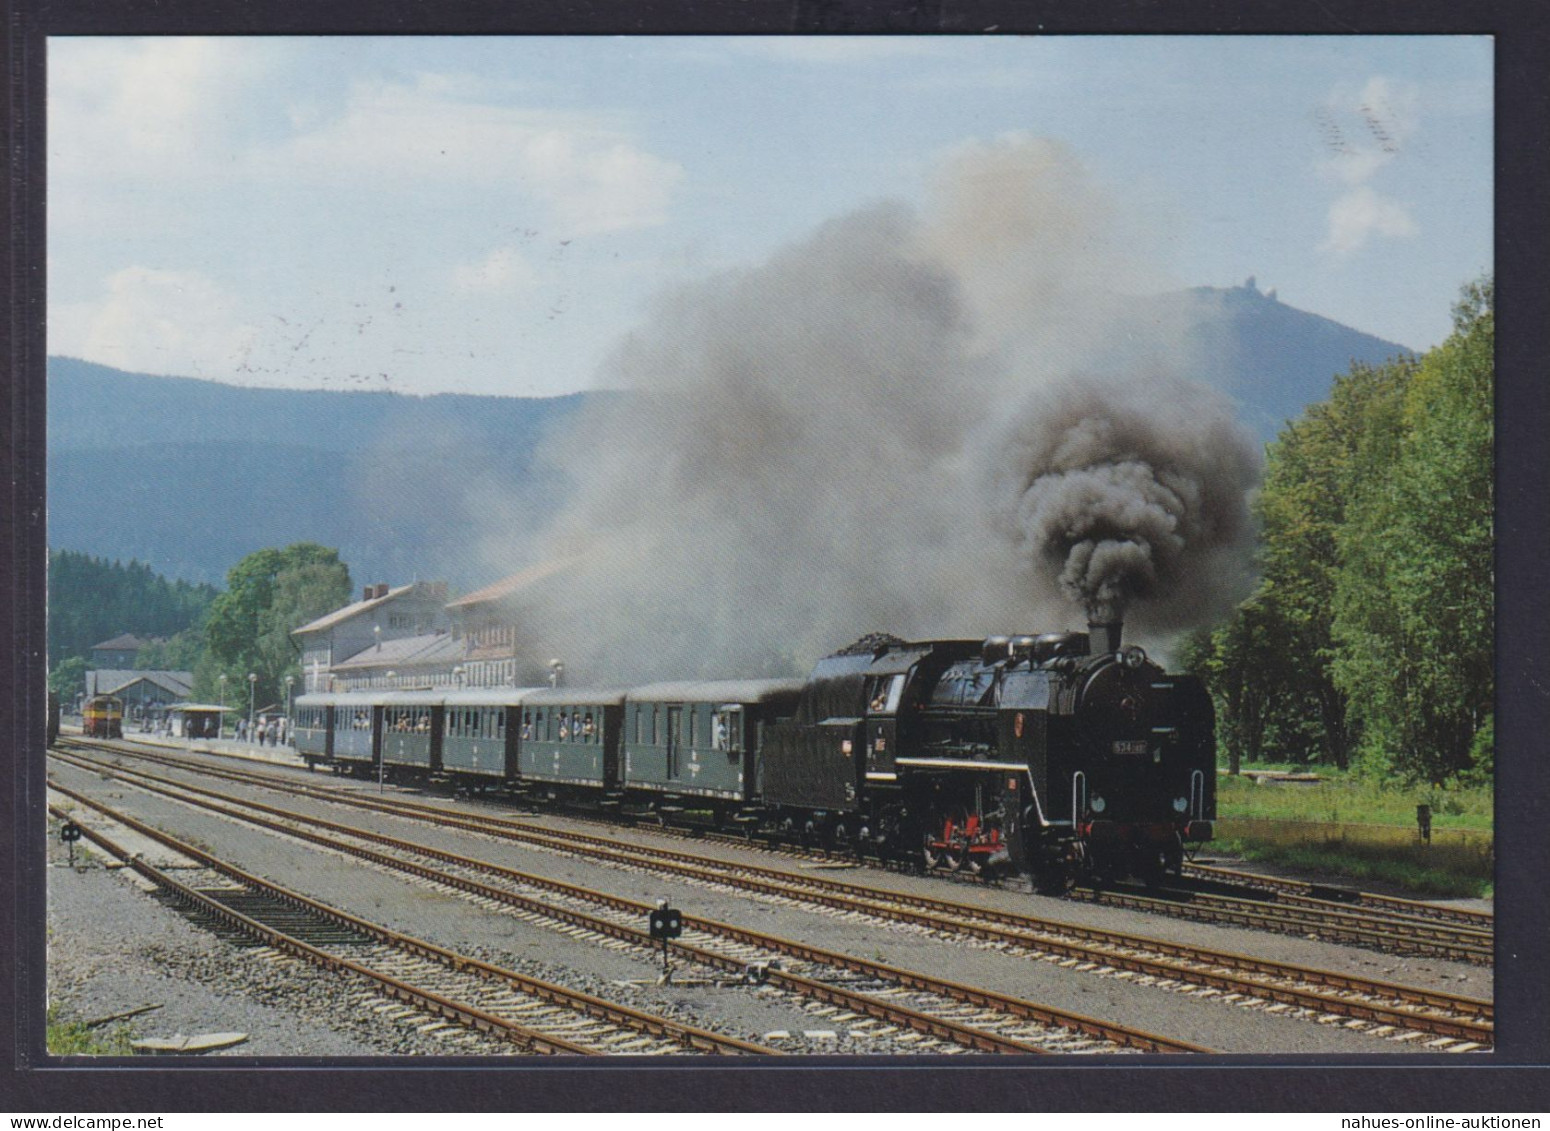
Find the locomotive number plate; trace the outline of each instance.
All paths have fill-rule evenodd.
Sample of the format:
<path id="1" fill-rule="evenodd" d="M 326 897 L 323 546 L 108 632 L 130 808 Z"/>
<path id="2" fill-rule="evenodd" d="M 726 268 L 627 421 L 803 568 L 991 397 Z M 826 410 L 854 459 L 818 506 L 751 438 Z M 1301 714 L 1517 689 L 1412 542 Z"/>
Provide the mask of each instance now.
<path id="1" fill-rule="evenodd" d="M 1149 743 L 1145 740 L 1115 740 L 1112 745 L 1113 754 L 1138 754 L 1143 755 L 1149 752 Z"/>

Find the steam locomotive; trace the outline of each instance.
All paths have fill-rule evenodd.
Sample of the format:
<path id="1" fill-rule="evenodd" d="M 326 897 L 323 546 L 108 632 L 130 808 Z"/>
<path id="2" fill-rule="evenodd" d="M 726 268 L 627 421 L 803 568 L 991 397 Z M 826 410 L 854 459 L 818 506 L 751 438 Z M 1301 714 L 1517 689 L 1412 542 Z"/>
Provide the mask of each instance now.
<path id="1" fill-rule="evenodd" d="M 1211 701 L 1197 678 L 1166 672 L 1137 646 L 1121 646 L 1118 625 L 1092 625 L 1089 631 L 914 642 L 870 636 L 820 661 L 808 679 L 663 683 L 628 689 L 488 689 L 308 694 L 297 700 L 296 748 L 308 761 L 364 777 L 451 782 L 458 787 L 589 806 L 635 817 L 694 822 L 747 835 L 780 836 L 936 870 L 1025 873 L 1046 890 L 1059 890 L 1080 876 L 1153 878 L 1180 869 L 1186 845 L 1211 839 L 1215 813 L 1214 718 Z"/>

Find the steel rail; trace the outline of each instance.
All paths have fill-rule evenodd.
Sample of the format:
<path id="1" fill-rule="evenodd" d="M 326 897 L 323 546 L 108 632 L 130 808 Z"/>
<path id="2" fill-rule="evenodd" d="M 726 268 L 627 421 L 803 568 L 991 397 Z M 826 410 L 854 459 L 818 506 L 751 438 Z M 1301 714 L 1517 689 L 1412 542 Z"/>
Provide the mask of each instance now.
<path id="1" fill-rule="evenodd" d="M 1493 1042 L 1492 1003 L 1448 994 L 1175 943 L 900 893 L 895 893 L 753 866 L 706 860 L 669 850 L 632 846 L 629 852 L 619 851 L 616 842 L 581 834 L 544 830 L 500 818 L 458 816 L 441 809 L 409 802 L 382 802 L 328 790 L 321 799 L 414 818 L 484 834 L 571 851 L 580 842 L 591 855 L 630 867 L 652 867 L 698 879 L 961 934 L 1274 1001 L 1487 1044 Z M 1266 982 L 1267 977 L 1408 1003 L 1397 1007 L 1382 1006 L 1317 991 L 1293 989 Z M 270 788 L 318 796 L 315 790 L 271 781 L 263 782 Z M 1239 972 L 1232 976 L 1179 964 L 1171 958 Z M 1109 950 L 1148 950 L 1165 957 L 1162 961 Z M 1084 941 L 1072 943 L 1048 936 L 1050 930 Z M 1456 1015 L 1448 1018 L 1414 1010 L 1410 1005 Z M 178 782 L 178 788 L 198 789 Z"/>
<path id="2" fill-rule="evenodd" d="M 654 905 L 612 895 L 388 835 L 116 767 L 110 772 L 144 789 L 383 866 L 655 951 L 662 945 L 646 932 L 549 904 L 506 890 L 219 805 L 181 797 L 164 788 L 134 780 L 143 777 L 186 791 L 379 844 L 635 914 L 648 915 Z M 831 951 L 709 919 L 685 915 L 684 923 L 693 929 L 774 952 L 888 981 L 913 989 L 1143 1051 L 1171 1053 L 1210 1053 L 1208 1048 L 1006 995 Z M 774 985 L 982 1052 L 1048 1054 L 1047 1048 L 969 1027 L 779 969 L 766 969 L 761 978 Z M 741 975 L 748 973 L 748 963 L 675 940 L 669 950 L 688 960 Z"/>
<path id="3" fill-rule="evenodd" d="M 328 971 L 352 974 L 375 983 L 387 995 L 472 1028 L 502 1036 L 531 1051 L 549 1054 L 598 1055 L 594 1050 L 520 1026 L 476 1008 L 453 1001 L 335 955 L 241 913 L 184 884 L 135 855 L 89 825 L 79 825 L 84 837 L 124 863 L 139 875 L 184 903 L 263 943 Z M 113 820 L 134 827 L 107 809 L 63 787 L 49 786 L 99 810 Z M 70 821 L 70 815 L 51 805 L 47 811 L 60 820 Z"/>
<path id="4" fill-rule="evenodd" d="M 1345 902 L 1386 912 L 1400 918 L 1420 920 L 1440 920 L 1456 923 L 1489 934 L 1494 930 L 1494 913 L 1482 910 L 1454 907 L 1350 889 L 1287 877 L 1273 876 L 1217 866 L 1191 863 L 1186 865 L 1186 875 L 1197 874 L 1209 879 L 1220 879 L 1247 887 L 1279 893 L 1286 893 L 1319 904 L 1338 904 Z M 1341 898 L 1320 897 L 1316 894 L 1321 890 L 1342 892 Z"/>
<path id="5" fill-rule="evenodd" d="M 1208 892 L 1191 892 L 1187 901 L 1111 889 L 1077 889 L 1073 898 L 1199 922 L 1220 923 L 1301 935 L 1312 933 L 1329 941 L 1359 945 L 1384 952 L 1419 955 L 1484 965 L 1494 964 L 1493 935 L 1447 914 L 1429 915 L 1403 912 L 1390 908 L 1407 902 L 1363 894 L 1363 901 L 1377 904 L 1368 915 L 1352 909 L 1351 905 L 1299 893 L 1294 896 L 1303 906 L 1272 903 Z M 637 826 L 671 834 L 711 836 L 735 844 L 750 843 L 693 827 Z M 201 766 L 204 772 L 273 785 L 277 780 L 269 776 Z M 162 753 L 152 754 L 136 750 L 127 754 L 172 765 L 190 766 L 199 764 Z M 314 797 L 336 792 L 291 784 L 292 790 L 315 790 Z M 220 757 L 249 762 L 256 760 L 217 752 Z M 1436 926 L 1437 919 L 1461 924 L 1447 927 Z M 428 812 L 446 812 L 431 806 L 423 806 Z M 400 799 L 397 804 L 411 807 L 415 804 Z M 1424 908 L 1429 905 L 1413 903 L 1410 908 Z M 821 858 L 833 859 L 826 851 Z"/>
<path id="6" fill-rule="evenodd" d="M 374 923 L 257 876 L 57 782 L 49 782 L 49 787 L 121 824 L 241 884 L 408 953 L 440 962 L 455 971 L 471 971 L 487 979 L 504 983 L 526 995 L 644 1033 L 672 1040 L 687 1047 L 710 1053 L 781 1055 L 777 1050 L 663 1018 L 503 968 Z M 322 951 L 237 913 L 189 888 L 183 889 L 203 907 L 231 922 L 230 916 L 251 923 L 296 945 L 379 982 L 402 986 L 396 980 Z M 450 1007 L 468 1012 L 475 1020 L 488 1015 L 470 1006 L 447 1002 Z M 426 991 L 406 987 L 407 991 L 423 995 L 433 1003 L 446 1001 Z M 594 1052 L 575 1045 L 561 1051 Z M 542 1038 L 558 1045 L 570 1044 L 553 1037 Z M 67 816 L 51 806 L 51 811 L 68 820 Z M 118 854 L 133 866 L 138 862 Z"/>
<path id="7" fill-rule="evenodd" d="M 1277 903 L 1268 903 L 1192 890 L 1186 900 L 1114 888 L 1078 888 L 1068 894 L 1074 899 L 1196 921 L 1224 923 L 1297 934 L 1313 932 L 1330 941 L 1366 944 L 1374 948 L 1468 962 L 1477 965 L 1491 965 L 1494 960 L 1494 944 L 1488 934 L 1438 923 L 1424 923 L 1333 908 L 1313 908 Z M 1403 923 L 1403 933 L 1391 929 Z"/>

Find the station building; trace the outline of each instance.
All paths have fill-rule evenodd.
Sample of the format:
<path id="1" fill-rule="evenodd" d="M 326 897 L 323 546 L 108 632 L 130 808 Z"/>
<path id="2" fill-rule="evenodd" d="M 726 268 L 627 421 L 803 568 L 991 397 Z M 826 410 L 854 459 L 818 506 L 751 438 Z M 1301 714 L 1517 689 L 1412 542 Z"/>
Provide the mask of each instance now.
<path id="1" fill-rule="evenodd" d="M 85 672 L 85 699 L 101 694 L 113 695 L 123 700 L 125 717 L 130 719 L 161 718 L 169 708 L 187 702 L 191 693 L 193 674 L 187 671 L 155 670 L 94 669 Z"/>
<path id="2" fill-rule="evenodd" d="M 449 631 L 446 582 L 417 582 L 391 589 L 385 582 L 364 587 L 362 599 L 297 628 L 290 633 L 301 654 L 304 693 L 347 689 L 334 676 L 337 667 L 368 652 L 406 639 L 444 635 Z"/>
<path id="3" fill-rule="evenodd" d="M 445 582 L 421 582 L 393 589 L 384 584 L 365 587 L 362 599 L 292 631 L 301 655 L 305 692 L 461 687 L 537 686 L 550 681 L 549 656 L 528 625 L 531 601 L 551 580 L 564 572 L 574 559 L 560 558 L 530 567 L 449 602 Z"/>
<path id="4" fill-rule="evenodd" d="M 547 682 L 550 674 L 542 640 L 529 625 L 531 603 L 551 581 L 566 571 L 575 559 L 557 558 L 525 569 L 449 602 L 447 607 L 452 623 L 452 633 L 464 642 L 464 680 L 468 687 L 537 686 Z"/>

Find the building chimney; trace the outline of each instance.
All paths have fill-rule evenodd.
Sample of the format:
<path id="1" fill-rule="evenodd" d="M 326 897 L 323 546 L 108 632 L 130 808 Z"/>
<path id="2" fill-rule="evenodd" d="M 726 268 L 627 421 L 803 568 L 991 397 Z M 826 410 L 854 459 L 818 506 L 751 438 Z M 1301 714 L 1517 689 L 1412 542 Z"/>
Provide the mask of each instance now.
<path id="1" fill-rule="evenodd" d="M 363 590 L 363 601 L 369 601 L 373 599 L 375 590 L 373 585 L 366 585 Z"/>
<path id="2" fill-rule="evenodd" d="M 1114 621 L 1105 623 L 1089 622 L 1090 649 L 1095 653 L 1104 652 L 1114 653 L 1119 651 L 1121 645 L 1122 621 Z"/>
<path id="3" fill-rule="evenodd" d="M 389 587 L 387 583 L 379 582 L 375 588 L 375 595 L 378 599 L 388 596 Z"/>

